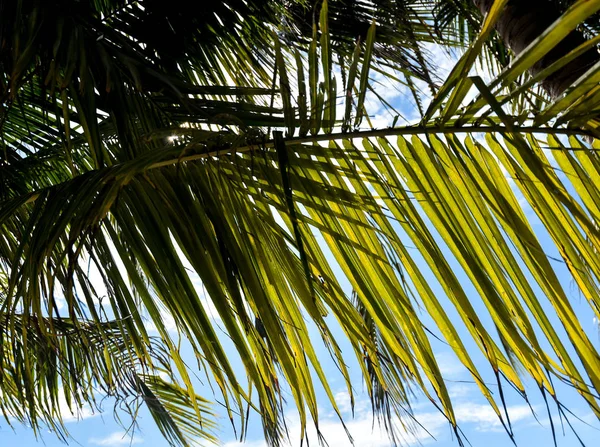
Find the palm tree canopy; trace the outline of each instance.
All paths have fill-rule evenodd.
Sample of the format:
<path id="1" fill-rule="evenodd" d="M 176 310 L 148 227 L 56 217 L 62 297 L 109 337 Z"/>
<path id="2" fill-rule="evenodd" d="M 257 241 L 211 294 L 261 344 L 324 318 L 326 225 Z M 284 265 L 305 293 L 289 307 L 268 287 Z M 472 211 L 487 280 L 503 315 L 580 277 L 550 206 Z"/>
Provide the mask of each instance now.
<path id="1" fill-rule="evenodd" d="M 316 341 L 328 347 L 352 395 L 353 386 L 336 333 L 341 328 L 358 360 L 373 407 L 394 440 L 395 419 L 410 428 L 412 390 L 426 394 L 461 438 L 451 397 L 432 348 L 432 337 L 443 339 L 467 369 L 511 437 L 512 431 L 502 398 L 492 394 L 463 339 L 467 333 L 489 363 L 500 389 L 508 383 L 527 400 L 527 382 L 558 401 L 555 382 L 568 383 L 600 418 L 600 358 L 595 341 L 585 332 L 562 281 L 523 204 L 530 205 L 594 315 L 599 319 L 600 171 L 598 64 L 593 65 L 554 99 L 539 88 L 547 77 L 596 46 L 599 3 L 582 0 L 562 3 L 561 16 L 507 64 L 510 53 L 494 30 L 508 0 L 496 0 L 483 20 L 470 1 L 278 1 L 228 0 L 207 2 L 98 0 L 91 1 L 0 1 L 1 114 L 0 201 L 2 295 L 0 301 L 0 410 L 37 431 L 43 423 L 62 436 L 68 435 L 56 403 L 62 394 L 75 409 L 105 395 L 146 405 L 169 443 L 181 445 L 217 438 L 213 399 L 222 402 L 244 439 L 248 411 L 259 413 L 268 444 L 280 445 L 284 437 L 282 382 L 289 386 L 302 426 L 320 421 L 315 386 L 322 386 L 341 420 L 329 379 L 316 356 Z M 383 129 L 370 129 L 369 101 L 376 78 L 404 84 L 422 112 L 419 122 Z M 444 83 L 437 80 L 427 56 L 432 44 L 454 47 L 470 43 Z M 529 70 L 574 30 L 583 28 L 588 39 L 532 75 Z M 191 346 L 198 365 L 189 365 L 181 356 L 177 340 L 164 324 L 165 314 L 173 318 L 179 335 Z M 209 308 L 235 347 L 245 370 L 235 372 Z M 215 396 L 199 396 L 191 376 L 200 369 L 214 386 Z M 472 73 L 477 63 L 486 61 L 496 75 L 487 82 Z"/>

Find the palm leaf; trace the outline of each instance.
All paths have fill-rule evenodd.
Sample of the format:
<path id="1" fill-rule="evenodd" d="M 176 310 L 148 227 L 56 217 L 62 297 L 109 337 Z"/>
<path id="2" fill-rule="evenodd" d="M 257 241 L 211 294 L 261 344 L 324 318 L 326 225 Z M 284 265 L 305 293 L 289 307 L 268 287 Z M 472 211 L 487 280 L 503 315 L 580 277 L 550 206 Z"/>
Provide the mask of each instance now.
<path id="1" fill-rule="evenodd" d="M 326 3 L 305 41 L 292 44 L 282 34 L 259 32 L 254 37 L 273 44 L 275 53 L 245 60 L 253 39 L 234 40 L 235 33 L 206 37 L 214 52 L 186 50 L 186 62 L 166 54 L 140 21 L 172 17 L 156 3 L 138 12 L 138 5 L 100 3 L 108 7 L 72 12 L 115 28 L 96 45 L 84 38 L 76 56 L 61 36 L 50 39 L 64 54 L 56 59 L 52 82 L 45 86 L 29 52 L 48 43 L 32 35 L 13 70 L 3 122 L 6 172 L 0 211 L 0 258 L 6 285 L 2 301 L 3 366 L 10 372 L 0 384 L 2 411 L 36 427 L 43 421 L 62 434 L 65 430 L 50 403 L 58 398 L 59 383 L 77 407 L 94 401 L 93 384 L 122 398 L 134 395 L 145 402 L 168 442 L 185 445 L 197 437 L 214 440 L 209 403 L 195 392 L 192 374 L 164 322 L 165 312 L 173 318 L 179 334 L 187 339 L 198 363 L 245 438 L 246 408 L 259 412 L 268 444 L 279 445 L 285 436 L 283 386 L 287 384 L 304 430 L 311 420 L 318 427 L 320 417 L 316 386 L 321 386 L 341 420 L 328 375 L 317 358 L 317 342 L 309 333 L 313 326 L 337 363 L 352 397 L 352 381 L 333 328 L 342 329 L 357 358 L 374 408 L 390 431 L 397 416 L 410 428 L 412 390 L 418 390 L 437 406 L 459 436 L 456 414 L 420 308 L 461 361 L 510 434 L 510 422 L 501 409 L 505 399 L 491 394 L 475 356 L 486 358 L 500 386 L 508 382 L 527 399 L 526 376 L 543 392 L 559 399 L 553 383 L 559 380 L 572 386 L 599 417 L 600 359 L 519 200 L 527 201 L 541 220 L 577 285 L 598 318 L 599 240 L 597 225 L 598 153 L 578 137 L 596 134 L 594 68 L 541 116 L 513 116 L 504 109 L 531 92 L 511 82 L 593 11 L 577 3 L 562 22 L 537 41 L 490 84 L 467 75 L 484 46 L 502 2 L 484 24 L 482 32 L 442 86 L 420 125 L 380 130 L 349 129 L 353 110 L 357 127 L 364 112 L 372 54 L 376 62 L 387 28 L 376 20 L 364 37 L 349 46 L 343 120 L 335 120 L 334 52 L 339 49 L 330 17 L 344 12 Z M 214 315 L 234 345 L 245 370 L 236 372 L 216 326 Z M 201 25 L 172 8 L 176 22 L 203 35 Z M 567 177 L 558 176 L 542 148 L 561 148 L 555 159 Z M 226 57 L 237 52 L 250 70 L 239 75 Z M 275 64 L 282 108 L 269 100 Z M 96 92 L 90 79 L 106 81 L 110 72 L 111 94 Z M 83 259 L 94 265 L 102 280 L 92 285 Z M 343 289 L 340 274 L 327 259 L 332 255 L 355 295 Z M 57 288 L 63 290 L 66 310 L 57 309 Z M 468 351 L 464 334 L 469 334 L 480 353 Z M 31 13 L 23 19 L 48 32 Z M 157 328 L 158 338 L 149 337 L 147 319 Z M 250 26 L 258 26 L 260 14 L 252 10 Z M 464 104 L 471 87 L 481 95 Z M 300 104 L 298 117 L 292 103 L 297 92 Z M 105 66 L 88 63 L 96 53 Z M 515 181 L 520 198 L 502 171 Z M 132 40 L 148 41 L 148 46 L 131 45 Z M 549 309 L 556 313 L 560 327 L 549 316 Z M 177 61 L 190 65 L 171 71 Z M 456 322 L 446 307 L 456 310 Z M 484 133 L 485 144 L 474 137 Z"/>

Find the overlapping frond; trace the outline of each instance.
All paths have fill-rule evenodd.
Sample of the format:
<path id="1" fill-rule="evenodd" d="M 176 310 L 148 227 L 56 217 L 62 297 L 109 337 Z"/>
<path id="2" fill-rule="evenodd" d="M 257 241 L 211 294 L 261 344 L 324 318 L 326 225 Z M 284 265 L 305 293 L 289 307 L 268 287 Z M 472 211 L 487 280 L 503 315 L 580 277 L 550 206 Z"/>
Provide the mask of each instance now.
<path id="1" fill-rule="evenodd" d="M 139 405 L 146 405 L 169 440 L 175 443 L 185 443 L 188 438 L 201 436 L 205 439 L 215 439 L 213 414 L 206 401 L 197 396 L 199 413 L 190 412 L 191 404 L 187 391 L 181 388 L 172 372 L 170 356 L 164 349 L 159 339 L 148 339 L 145 349 L 153 363 L 143 363 L 133 351 L 132 341 L 121 329 L 118 321 L 86 320 L 80 317 L 77 321 L 58 317 L 43 317 L 29 313 L 11 312 L 10 317 L 3 313 L 1 327 L 2 390 L 0 394 L 0 409 L 9 424 L 25 423 L 37 433 L 42 422 L 66 441 L 69 434 L 63 420 L 79 417 L 81 411 L 102 412 L 101 400 L 112 397 L 123 408 L 129 408 L 131 416 L 137 413 Z M 184 411 L 179 410 L 178 405 L 183 405 Z"/>

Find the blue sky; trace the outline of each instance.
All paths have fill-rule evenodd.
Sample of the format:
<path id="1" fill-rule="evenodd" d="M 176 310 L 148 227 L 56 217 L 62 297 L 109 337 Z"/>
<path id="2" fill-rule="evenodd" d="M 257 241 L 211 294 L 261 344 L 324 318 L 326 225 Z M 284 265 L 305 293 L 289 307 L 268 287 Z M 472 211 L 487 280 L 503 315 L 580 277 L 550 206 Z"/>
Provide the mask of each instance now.
<path id="1" fill-rule="evenodd" d="M 439 343 L 434 348 L 444 377 L 448 382 L 449 391 L 454 401 L 457 418 L 466 438 L 474 446 L 496 447 L 510 445 L 510 441 L 492 410 L 481 397 L 469 374 L 446 347 Z M 113 402 L 108 400 L 103 403 L 104 414 L 94 414 L 88 409 L 83 409 L 78 420 L 75 416 L 67 418 L 67 426 L 73 438 L 69 445 L 94 446 L 138 445 L 148 447 L 167 445 L 146 412 L 142 411 L 138 419 L 138 426 L 132 434 L 126 434 L 124 429 L 112 418 Z M 319 352 L 330 377 L 337 401 L 356 446 L 373 447 L 390 447 L 391 443 L 383 431 L 374 426 L 368 398 L 360 384 L 358 366 L 348 358 L 355 383 L 356 401 L 353 418 L 348 397 L 343 381 L 324 348 Z M 543 399 L 532 388 L 530 398 L 537 420 L 526 403 L 512 392 L 507 385 L 503 388 L 507 396 L 507 406 L 518 445 L 553 445 L 548 417 Z M 406 446 L 429 445 L 437 447 L 457 446 L 446 420 L 420 395 L 415 400 L 413 407 L 416 419 L 428 429 L 429 435 L 421 430 L 415 434 L 405 434 Z M 558 387 L 561 401 L 578 416 L 596 428 L 589 427 L 571 417 L 572 422 L 587 446 L 594 446 L 600 433 L 598 424 L 582 401 L 564 387 Z M 42 433 L 41 438 L 37 440 L 30 429 L 18 426 L 13 430 L 3 424 L 0 428 L 0 445 L 37 446 L 42 442 L 49 447 L 64 445 L 52 433 Z M 330 446 L 350 446 L 342 426 L 326 402 L 326 397 L 322 391 L 320 397 L 323 404 L 320 428 Z M 225 447 L 265 447 L 258 417 L 254 416 L 251 420 L 248 440 L 243 444 L 237 443 L 225 417 L 220 420 L 223 430 L 220 435 Z M 555 406 L 551 405 L 556 424 L 559 445 L 565 447 L 581 445 L 568 429 L 565 436 L 561 433 L 559 420 L 556 416 Z M 290 432 L 291 446 L 299 446 L 299 423 L 291 407 L 287 417 Z M 488 368 L 485 378 L 495 392 L 493 376 Z M 351 354 L 351 346 L 347 343 L 342 343 L 342 350 Z M 314 430 L 309 429 L 309 439 L 315 440 Z M 484 362 L 480 360 L 477 365 L 486 371 Z M 290 393 L 284 391 L 284 397 L 291 401 Z M 66 405 L 62 414 L 68 415 Z"/>
<path id="2" fill-rule="evenodd" d="M 496 416 L 481 396 L 467 371 L 444 343 L 432 340 L 436 356 L 454 402 L 457 418 L 466 438 L 474 446 L 496 447 L 510 445 L 510 440 Z M 70 445 L 99 446 L 137 445 L 150 447 L 167 445 L 147 412 L 142 409 L 134 431 L 126 434 L 127 418 L 120 425 L 113 417 L 113 401 L 108 399 L 102 403 L 104 413 L 98 414 L 85 407 L 78 415 L 70 415 L 66 403 L 61 407 L 73 440 L 68 441 Z M 321 346 L 318 351 L 348 428 L 357 447 L 387 447 L 391 445 L 387 435 L 374 424 L 368 398 L 361 384 L 361 376 L 350 345 L 341 338 L 341 349 L 348 354 L 348 365 L 355 383 L 356 402 L 353 415 L 343 380 L 325 347 Z M 532 380 L 526 380 L 530 394 L 530 406 L 504 382 L 507 408 L 518 444 L 524 446 L 534 444 L 544 446 L 553 444 L 550 420 L 552 416 L 556 428 L 558 444 L 567 447 L 581 445 L 566 424 L 564 436 L 554 403 L 550 402 L 550 418 L 544 401 Z M 427 445 L 442 447 L 458 445 L 447 422 L 422 394 L 417 394 L 413 404 L 414 416 L 429 431 L 403 432 L 406 445 Z M 600 436 L 600 425 L 581 398 L 566 386 L 557 385 L 560 400 L 584 422 L 571 416 L 570 420 L 586 445 L 594 446 Z M 5 422 L 0 427 L 0 445 L 37 446 L 42 442 L 49 447 L 64 445 L 54 434 L 43 432 L 37 439 L 30 428 L 19 426 L 11 427 Z M 556 269 L 583 325 L 595 346 L 599 346 L 598 327 L 586 302 L 579 294 L 564 266 L 555 264 Z M 320 429 L 331 447 L 350 445 L 341 424 L 327 402 L 327 398 L 322 389 L 318 391 L 322 403 Z M 224 415 L 220 420 L 222 431 L 218 434 L 225 447 L 265 447 L 259 419 L 255 414 L 251 420 L 248 438 L 245 444 L 238 443 Z M 381 94 L 404 114 L 409 121 L 415 118 L 414 108 L 409 103 L 406 90 L 380 79 L 374 86 Z M 389 125 L 393 118 L 371 97 L 368 102 L 375 127 L 380 128 Z M 531 209 L 523 202 L 544 247 L 550 255 L 556 255 L 556 250 Z M 291 446 L 300 446 L 300 425 L 291 406 L 287 414 Z M 497 397 L 498 391 L 494 375 L 481 355 L 474 354 L 474 358 L 486 381 Z M 434 57 L 443 72 L 452 66 L 453 59 L 436 50 Z M 475 353 L 479 352 L 466 330 L 461 330 L 466 346 Z M 484 319 L 487 312 L 480 300 L 475 299 L 475 307 Z M 315 429 L 309 428 L 309 439 L 316 445 Z M 204 391 L 207 398 L 211 397 L 208 387 L 199 386 L 200 393 Z M 448 303 L 448 312 L 457 322 L 457 316 Z M 234 359 L 233 365 L 243 374 L 240 362 Z M 284 395 L 290 403 L 293 399 L 290 393 L 284 389 Z M 464 284 L 469 284 L 466 275 L 459 276 Z M 342 284 L 349 290 L 348 281 L 340 280 Z M 193 358 L 184 348 L 184 357 Z M 431 322 L 423 313 L 423 323 Z"/>

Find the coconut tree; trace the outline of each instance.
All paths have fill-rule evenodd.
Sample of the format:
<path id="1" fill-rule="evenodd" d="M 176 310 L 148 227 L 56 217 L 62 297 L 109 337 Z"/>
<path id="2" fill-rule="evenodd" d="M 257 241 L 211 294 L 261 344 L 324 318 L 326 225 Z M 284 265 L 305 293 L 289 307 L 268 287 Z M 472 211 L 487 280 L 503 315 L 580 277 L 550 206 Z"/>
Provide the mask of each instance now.
<path id="1" fill-rule="evenodd" d="M 215 440 L 214 400 L 219 400 L 244 439 L 248 414 L 260 416 L 268 444 L 279 445 L 285 435 L 283 389 L 289 389 L 302 426 L 320 421 L 315 383 L 322 387 L 340 418 L 328 375 L 317 357 L 315 343 L 326 344 L 352 397 L 353 386 L 345 358 L 355 354 L 375 410 L 393 437 L 397 419 L 410 428 L 412 390 L 422 392 L 442 413 L 461 440 L 453 403 L 432 348 L 433 336 L 444 340 L 457 356 L 512 437 L 503 397 L 494 396 L 464 339 L 467 333 L 488 363 L 500 389 L 508 383 L 527 400 L 526 376 L 559 403 L 555 382 L 567 383 L 599 417 L 600 361 L 595 343 L 585 331 L 523 204 L 529 202 L 590 308 L 599 318 L 598 143 L 581 140 L 598 135 L 598 64 L 583 67 L 566 89 L 547 88 L 559 72 L 591 52 L 598 39 L 578 40 L 575 46 L 551 53 L 580 27 L 593 22 L 600 2 L 576 1 L 522 48 L 507 44 L 518 54 L 509 66 L 502 43 L 508 0 L 484 3 L 485 19 L 477 19 L 471 3 L 406 1 L 301 2 L 230 0 L 205 4 L 196 12 L 185 1 L 29 1 L 0 2 L 2 126 L 0 253 L 2 263 L 0 408 L 4 414 L 37 429 L 44 423 L 62 436 L 67 435 L 57 403 L 62 395 L 73 409 L 94 404 L 99 396 L 110 396 L 130 406 L 146 405 L 169 443 L 186 445 L 197 439 Z M 423 112 L 419 122 L 382 129 L 370 128 L 368 95 L 375 95 L 375 75 L 405 85 Z M 471 43 L 445 81 L 438 83 L 427 62 L 426 42 L 459 45 L 467 34 Z M 476 62 L 492 54 L 504 68 L 488 83 L 470 74 Z M 193 377 L 200 370 L 214 386 L 214 396 L 199 395 Z M 179 338 L 189 345 L 197 365 L 181 357 Z M 451 6 L 466 11 L 458 21 L 446 20 Z M 342 331 L 354 352 L 341 351 L 338 330 Z M 225 349 L 221 329 L 233 343 L 235 353 Z M 231 367 L 234 353 L 243 366 L 242 372 Z M 174 320 L 175 334 L 165 325 L 166 316 Z M 554 148 L 552 165 L 543 149 Z"/>

